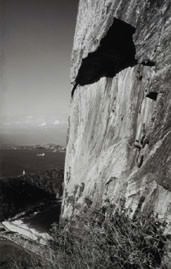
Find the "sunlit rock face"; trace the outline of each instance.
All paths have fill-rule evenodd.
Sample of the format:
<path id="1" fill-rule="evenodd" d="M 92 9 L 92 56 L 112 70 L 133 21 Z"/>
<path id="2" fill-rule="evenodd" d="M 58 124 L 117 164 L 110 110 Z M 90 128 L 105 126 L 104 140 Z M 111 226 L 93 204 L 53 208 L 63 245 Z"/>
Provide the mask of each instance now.
<path id="1" fill-rule="evenodd" d="M 74 86 L 74 93 L 71 102 L 71 109 L 69 121 L 69 129 L 65 168 L 65 190 L 63 204 L 63 216 L 68 217 L 75 212 L 78 204 L 83 205 L 85 197 L 89 197 L 94 205 L 101 204 L 107 199 L 118 206 L 121 198 L 125 199 L 127 207 L 131 208 L 134 213 L 137 208 L 148 214 L 152 211 L 158 212 L 160 217 L 164 217 L 171 225 L 171 92 L 170 88 L 171 82 L 171 4 L 169 0 L 159 1 L 151 1 L 135 0 L 131 1 L 117 0 L 80 0 L 72 57 L 71 80 Z M 126 34 L 122 29 L 118 30 L 114 23 L 115 19 L 127 23 L 128 29 L 134 29 L 134 33 L 128 34 L 129 38 L 123 39 L 122 53 L 118 53 L 117 45 L 118 39 L 117 34 L 122 35 Z M 113 38 L 111 38 L 112 46 L 105 46 L 103 52 L 105 58 L 104 62 L 100 57 L 93 62 L 91 55 L 97 55 L 101 45 L 110 32 L 111 26 L 116 27 Z M 89 70 L 94 79 L 90 82 Z M 79 79 L 82 75 L 83 80 Z M 92 68 L 93 64 L 96 68 Z"/>

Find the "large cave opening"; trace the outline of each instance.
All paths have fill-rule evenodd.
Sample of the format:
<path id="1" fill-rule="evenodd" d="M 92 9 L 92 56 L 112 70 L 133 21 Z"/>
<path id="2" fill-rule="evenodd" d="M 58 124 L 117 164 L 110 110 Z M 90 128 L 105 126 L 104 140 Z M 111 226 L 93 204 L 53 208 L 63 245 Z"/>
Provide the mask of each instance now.
<path id="1" fill-rule="evenodd" d="M 95 52 L 89 53 L 87 57 L 83 59 L 75 81 L 75 84 L 72 91 L 72 97 L 77 86 L 78 85 L 84 85 L 91 84 L 97 81 L 102 77 L 114 77 L 117 73 L 126 68 L 130 66 L 134 66 L 137 62 L 135 58 L 136 49 L 133 40 L 133 35 L 136 29 L 131 25 L 121 20 L 114 18 L 113 23 L 109 29 L 107 33 L 101 41 L 99 46 Z"/>

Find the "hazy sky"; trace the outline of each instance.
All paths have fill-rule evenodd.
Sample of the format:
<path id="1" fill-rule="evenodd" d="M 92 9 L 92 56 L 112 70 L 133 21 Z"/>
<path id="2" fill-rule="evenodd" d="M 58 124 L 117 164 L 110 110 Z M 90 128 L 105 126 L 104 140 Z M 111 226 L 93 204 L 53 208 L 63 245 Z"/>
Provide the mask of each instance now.
<path id="1" fill-rule="evenodd" d="M 70 90 L 69 78 L 70 60 L 76 20 L 78 0 L 0 0 L 1 4 L 5 1 L 6 11 L 4 14 L 5 19 L 3 37 L 1 41 L 1 47 L 3 43 L 3 68 L 0 69 L 3 74 L 3 82 L 1 78 L 4 94 L 1 93 L 3 102 L 1 106 L 0 125 L 3 130 L 4 126 L 21 128 L 30 126 L 46 128 L 48 126 L 53 125 L 62 128 L 63 124 L 66 124 L 69 110 Z"/>

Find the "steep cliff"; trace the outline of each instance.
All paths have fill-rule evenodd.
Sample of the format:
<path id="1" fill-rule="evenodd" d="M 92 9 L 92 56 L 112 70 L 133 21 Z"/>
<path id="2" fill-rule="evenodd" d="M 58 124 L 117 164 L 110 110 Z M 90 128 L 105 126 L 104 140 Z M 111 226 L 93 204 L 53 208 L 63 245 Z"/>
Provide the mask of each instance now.
<path id="1" fill-rule="evenodd" d="M 147 213 L 154 211 L 159 213 L 159 217 L 166 218 L 169 224 L 168 233 L 171 226 L 171 105 L 170 99 L 171 95 L 170 87 L 171 83 L 171 2 L 167 0 L 139 0 L 132 0 L 128 1 L 120 0 L 80 0 L 72 57 L 71 81 L 73 85 L 67 149 L 65 168 L 65 190 L 63 204 L 63 216 L 69 216 L 74 212 L 76 203 L 83 204 L 85 197 L 89 197 L 95 205 L 103 203 L 107 199 L 118 206 L 121 198 L 126 200 L 126 207 L 130 207 L 134 211 L 138 208 Z"/>

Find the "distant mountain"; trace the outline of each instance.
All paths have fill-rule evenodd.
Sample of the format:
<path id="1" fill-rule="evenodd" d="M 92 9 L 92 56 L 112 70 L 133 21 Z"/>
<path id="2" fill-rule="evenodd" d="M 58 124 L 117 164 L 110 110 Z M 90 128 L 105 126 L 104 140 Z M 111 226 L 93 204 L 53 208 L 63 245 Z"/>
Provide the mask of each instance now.
<path id="1" fill-rule="evenodd" d="M 46 149 L 48 149 L 54 152 L 65 152 L 66 148 L 62 146 L 54 144 L 48 144 L 46 145 L 40 146 Z"/>
<path id="2" fill-rule="evenodd" d="M 20 129 L 22 128 L 16 129 L 4 129 L 6 130 L 1 129 L 0 132 L 0 144 L 24 145 L 46 145 L 51 144 L 65 146 L 66 144 L 66 137 L 67 129 L 68 128 L 65 127 L 61 128 L 40 128 Z"/>
<path id="3" fill-rule="evenodd" d="M 7 150 L 36 150 L 34 149 L 43 151 L 44 150 L 48 150 L 52 152 L 65 152 L 66 150 L 67 149 L 63 146 L 54 144 L 38 145 L 40 144 L 36 145 L 18 145 L 12 144 L 6 143 L 8 144 L 0 144 L 0 149 Z"/>

